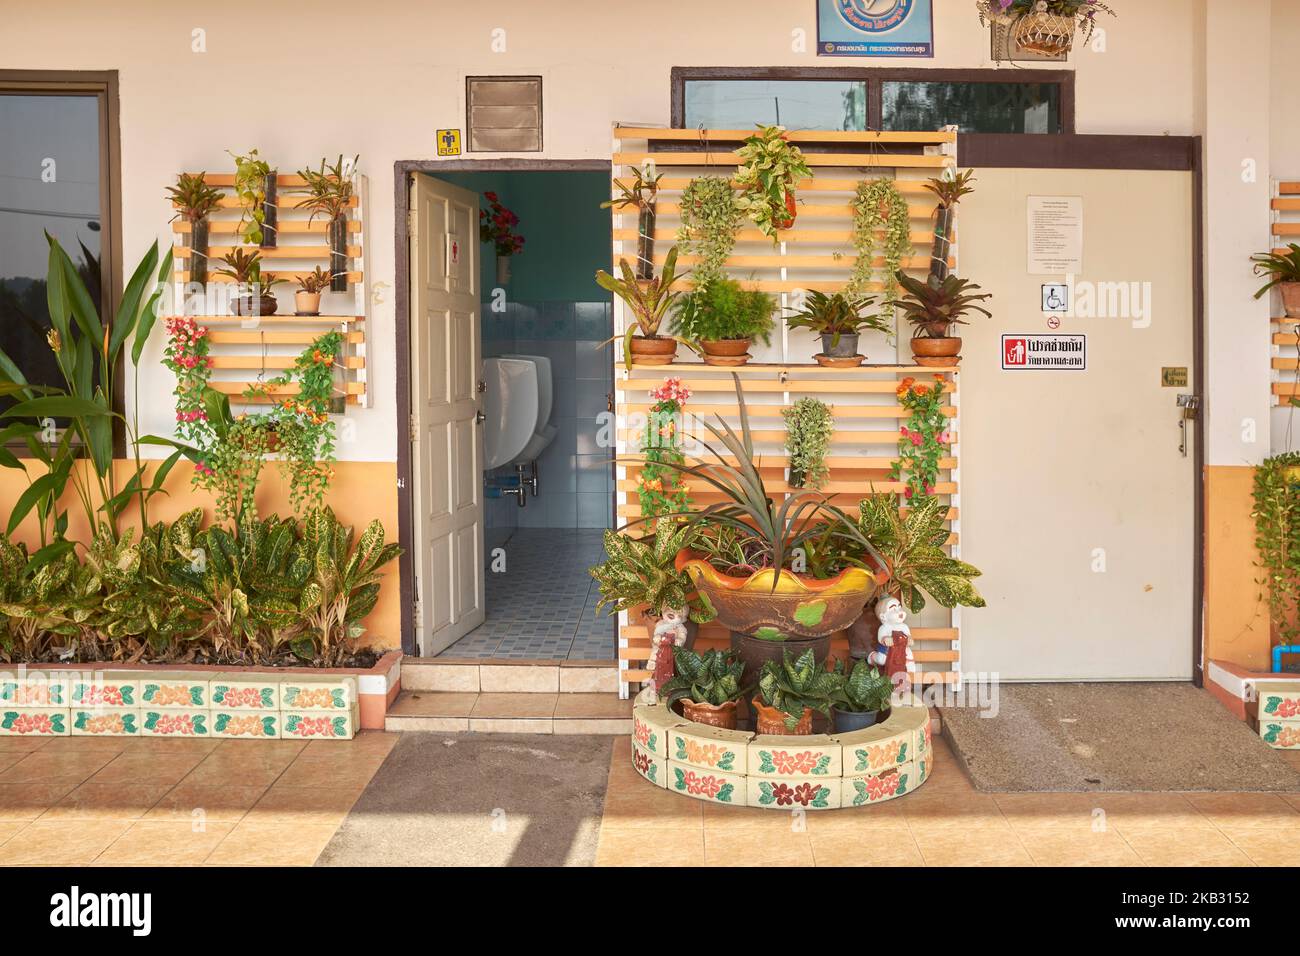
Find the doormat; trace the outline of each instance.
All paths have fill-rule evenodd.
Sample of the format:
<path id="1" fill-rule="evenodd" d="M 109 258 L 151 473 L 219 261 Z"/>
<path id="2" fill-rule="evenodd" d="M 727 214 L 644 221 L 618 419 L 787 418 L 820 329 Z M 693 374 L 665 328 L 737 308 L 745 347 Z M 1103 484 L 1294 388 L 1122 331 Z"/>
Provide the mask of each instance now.
<path id="1" fill-rule="evenodd" d="M 976 707 L 942 709 L 942 730 L 978 790 L 991 792 L 1096 791 L 1300 791 L 1300 775 L 1279 752 L 1267 747 L 1246 723 L 1234 717 L 1206 692 L 1183 683 L 1002 683 L 998 689 L 996 717 L 984 718 Z"/>
<path id="2" fill-rule="evenodd" d="M 317 866 L 585 866 L 594 862 L 614 737 L 405 733 L 398 742 L 319 857 Z"/>

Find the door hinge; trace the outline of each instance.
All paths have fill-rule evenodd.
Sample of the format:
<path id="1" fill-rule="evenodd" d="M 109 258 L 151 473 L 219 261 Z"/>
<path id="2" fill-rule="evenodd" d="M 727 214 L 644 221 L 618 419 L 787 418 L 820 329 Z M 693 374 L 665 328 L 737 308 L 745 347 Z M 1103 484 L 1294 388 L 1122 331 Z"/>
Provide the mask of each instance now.
<path id="1" fill-rule="evenodd" d="M 408 209 L 406 215 L 406 220 L 408 235 L 409 238 L 416 238 L 416 218 L 414 209 Z"/>
<path id="2" fill-rule="evenodd" d="M 413 443 L 418 440 L 418 427 L 416 419 L 414 415 L 408 415 L 408 423 L 409 441 Z"/>

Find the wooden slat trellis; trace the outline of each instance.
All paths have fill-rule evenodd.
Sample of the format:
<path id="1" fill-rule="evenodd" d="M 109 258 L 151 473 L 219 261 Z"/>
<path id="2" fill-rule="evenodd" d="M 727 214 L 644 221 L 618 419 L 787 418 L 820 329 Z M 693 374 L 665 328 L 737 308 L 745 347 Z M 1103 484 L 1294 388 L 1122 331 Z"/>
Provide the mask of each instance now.
<path id="1" fill-rule="evenodd" d="M 740 229 L 726 269 L 731 276 L 779 297 L 778 319 L 789 311 L 794 294 L 802 290 L 842 291 L 855 262 L 849 201 L 861 180 L 890 174 L 908 201 L 914 254 L 903 261 L 904 269 L 921 276 L 929 270 L 935 198 L 922 184 L 955 164 L 956 132 L 911 133 L 799 132 L 790 135 L 803 151 L 815 175 L 797 186 L 801 206 L 795 227 L 782 232 L 779 246 L 747 224 Z M 770 492 L 785 493 L 788 472 L 782 409 L 806 394 L 832 405 L 837 426 L 827 461 L 830 471 L 825 489 L 839 506 L 851 508 L 869 492 L 902 492 L 903 484 L 888 477 L 897 452 L 898 425 L 909 416 L 893 395 L 899 379 L 943 374 L 950 397 L 944 412 L 957 436 L 959 403 L 957 370 L 912 367 L 905 329 L 896 353 L 870 349 L 870 364 L 854 369 L 826 369 L 812 362 L 812 339 L 777 322 L 771 348 L 737 371 L 746 397 L 759 467 Z M 708 367 L 682 349 L 673 366 L 635 366 L 628 372 L 615 355 L 615 410 L 618 426 L 617 513 L 620 525 L 641 516 L 636 490 L 639 467 L 628 459 L 639 453 L 639 426 L 653 403 L 647 393 L 669 376 L 680 378 L 694 393 L 686 405 L 687 433 L 709 437 L 702 427 L 691 428 L 691 418 L 720 415 L 734 426 L 739 422 L 730 369 Z M 656 206 L 655 265 L 661 266 L 679 227 L 680 195 L 695 175 L 723 175 L 737 163 L 733 148 L 749 131 L 710 131 L 615 127 L 613 179 L 625 177 L 628 165 L 667 167 Z M 912 624 L 921 684 L 956 683 L 960 678 L 959 610 L 933 622 L 934 611 Z M 639 613 L 620 615 L 618 650 L 621 696 L 648 677 L 649 627 Z M 956 555 L 959 549 L 960 453 L 956 440 L 945 459 L 936 492 L 949 503 L 950 545 Z M 613 209 L 613 258 L 635 262 L 637 233 L 636 210 Z M 697 647 L 725 647 L 730 636 L 716 625 L 701 627 Z M 630 319 L 622 302 L 615 300 L 615 330 L 620 336 Z M 696 505 L 719 500 L 705 489 L 691 489 Z M 845 637 L 838 634 L 832 653 L 847 654 Z M 687 268 L 693 259 L 683 254 L 679 264 Z M 880 292 L 883 283 L 873 282 L 867 290 Z"/>

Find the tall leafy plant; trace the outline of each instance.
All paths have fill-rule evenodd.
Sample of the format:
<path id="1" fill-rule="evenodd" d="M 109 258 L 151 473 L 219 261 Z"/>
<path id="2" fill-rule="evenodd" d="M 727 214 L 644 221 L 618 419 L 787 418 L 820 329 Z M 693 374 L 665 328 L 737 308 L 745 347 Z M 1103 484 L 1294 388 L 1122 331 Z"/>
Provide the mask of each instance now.
<path id="1" fill-rule="evenodd" d="M 1300 452 L 1289 452 L 1268 458 L 1256 468 L 1253 487 L 1254 505 L 1252 516 L 1255 521 L 1258 577 L 1256 582 L 1261 590 L 1261 600 L 1267 600 L 1273 627 L 1282 644 L 1300 644 Z"/>
<path id="2" fill-rule="evenodd" d="M 898 298 L 898 281 L 896 277 L 904 258 L 911 254 L 910 217 L 907 203 L 891 178 L 879 178 L 859 183 L 851 204 L 853 215 L 852 241 L 857 255 L 846 289 L 850 293 L 863 293 L 876 274 L 875 260 L 879 255 L 884 261 L 880 273 L 883 277 L 886 304 L 891 304 Z"/>
<path id="3" fill-rule="evenodd" d="M 267 177 L 271 174 L 270 164 L 260 158 L 257 148 L 253 148 L 245 155 L 230 153 L 235 161 L 234 190 L 241 207 L 239 233 L 246 244 L 260 245 L 264 238 L 263 228 L 266 222 Z"/>
<path id="4" fill-rule="evenodd" d="M 634 321 L 628 327 L 623 337 L 625 365 L 630 371 L 632 363 L 631 341 L 638 329 L 645 338 L 657 338 L 659 330 L 671 307 L 681 293 L 671 287 L 677 278 L 676 267 L 678 248 L 674 245 L 668 252 L 661 274 L 648 280 L 639 280 L 625 258 L 619 262 L 621 278 L 616 278 L 603 270 L 597 272 L 595 278 L 599 286 L 622 298 L 630 311 Z"/>
<path id="5" fill-rule="evenodd" d="M 693 268 L 693 281 L 697 290 L 704 290 L 714 281 L 723 277 L 725 264 L 735 245 L 737 232 L 744 218 L 744 212 L 739 204 L 730 180 L 720 177 L 697 177 L 690 182 L 682 194 L 678 243 L 687 254 L 699 257 Z"/>

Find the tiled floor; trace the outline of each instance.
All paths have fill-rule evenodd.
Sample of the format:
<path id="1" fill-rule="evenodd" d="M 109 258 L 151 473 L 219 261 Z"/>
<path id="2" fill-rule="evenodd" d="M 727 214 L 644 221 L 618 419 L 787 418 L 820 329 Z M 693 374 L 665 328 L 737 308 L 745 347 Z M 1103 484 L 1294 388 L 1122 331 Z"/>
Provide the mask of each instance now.
<path id="1" fill-rule="evenodd" d="M 396 741 L 398 735 L 367 732 L 350 741 L 255 741 L 154 738 L 0 738 L 0 865 L 312 865 Z"/>
<path id="2" fill-rule="evenodd" d="M 459 659 L 615 660 L 615 618 L 595 608 L 600 596 L 587 570 L 605 559 L 601 529 L 518 529 L 504 545 L 505 571 L 493 571 L 491 553 L 486 576 L 486 622 L 444 651 L 440 656 Z"/>
<path id="3" fill-rule="evenodd" d="M 1261 865 L 1295 866 L 1300 857 L 1300 793 L 1043 793 L 985 794 L 975 791 L 942 739 L 936 739 L 933 775 L 912 795 L 854 811 L 809 812 L 804 818 L 766 809 L 716 806 L 669 792 L 640 779 L 629 763 L 630 742 L 622 738 L 615 743 L 595 865 L 673 866 L 706 865 L 896 866 Z"/>

